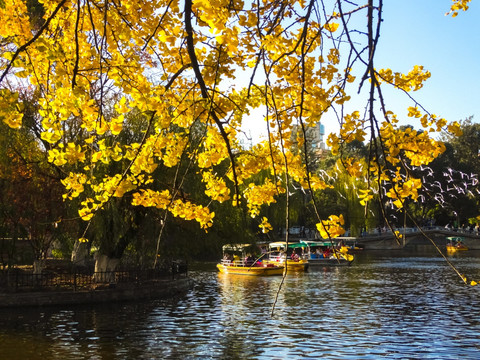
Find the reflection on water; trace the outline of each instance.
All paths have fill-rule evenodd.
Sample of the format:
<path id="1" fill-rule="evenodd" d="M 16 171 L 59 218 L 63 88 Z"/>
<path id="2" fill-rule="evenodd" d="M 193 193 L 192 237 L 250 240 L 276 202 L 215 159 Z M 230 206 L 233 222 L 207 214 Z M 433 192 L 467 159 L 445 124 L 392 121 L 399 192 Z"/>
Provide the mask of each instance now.
<path id="1" fill-rule="evenodd" d="M 211 270 L 191 271 L 196 283 L 195 289 L 182 298 L 165 301 L 117 304 L 112 306 L 50 308 L 0 311 L 0 359 L 282 359 L 286 358 L 303 359 L 375 359 L 381 357 L 397 359 L 477 359 L 480 350 L 479 295 L 480 287 L 473 288 L 464 285 L 442 259 L 432 254 L 407 254 L 398 252 L 389 254 L 379 253 L 366 253 L 359 256 L 351 267 L 315 269 L 307 273 L 289 274 L 280 293 L 273 317 L 271 311 L 281 281 L 281 277 L 249 277 L 218 274 L 212 265 Z M 451 258 L 469 277 L 480 278 L 480 259 L 475 252 Z"/>

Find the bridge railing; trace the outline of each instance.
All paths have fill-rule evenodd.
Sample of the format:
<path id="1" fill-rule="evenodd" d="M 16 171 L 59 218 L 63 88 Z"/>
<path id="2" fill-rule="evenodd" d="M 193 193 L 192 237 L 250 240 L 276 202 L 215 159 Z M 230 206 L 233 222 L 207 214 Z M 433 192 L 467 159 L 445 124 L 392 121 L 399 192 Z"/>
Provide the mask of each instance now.
<path id="1" fill-rule="evenodd" d="M 460 228 L 447 228 L 439 226 L 425 226 L 421 228 L 424 231 L 446 231 L 458 233 L 468 235 L 473 235 L 480 236 L 480 229 Z M 392 231 L 389 229 L 375 228 L 377 229 L 372 229 L 366 232 L 362 233 L 362 236 L 371 236 L 392 235 Z M 395 228 L 394 231 L 398 231 L 401 234 L 411 234 L 420 232 L 420 229 L 416 227 L 407 227 L 405 228 Z"/>

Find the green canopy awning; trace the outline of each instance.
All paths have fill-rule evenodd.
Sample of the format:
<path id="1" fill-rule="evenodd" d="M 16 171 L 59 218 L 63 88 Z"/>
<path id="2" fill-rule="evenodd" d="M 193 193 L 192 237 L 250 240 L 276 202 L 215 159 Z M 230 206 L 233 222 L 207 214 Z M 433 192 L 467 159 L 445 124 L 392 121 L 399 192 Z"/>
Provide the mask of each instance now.
<path id="1" fill-rule="evenodd" d="M 331 244 L 335 245 L 335 242 L 325 241 L 321 242 L 317 241 L 310 241 L 302 240 L 301 242 L 308 246 L 309 247 L 325 247 L 333 245 Z"/>
<path id="2" fill-rule="evenodd" d="M 270 249 L 273 249 L 279 248 L 281 249 L 285 249 L 286 242 L 275 242 L 268 244 L 268 245 Z M 288 248 L 303 248 L 307 247 L 307 245 L 301 242 L 289 242 L 288 244 Z"/>

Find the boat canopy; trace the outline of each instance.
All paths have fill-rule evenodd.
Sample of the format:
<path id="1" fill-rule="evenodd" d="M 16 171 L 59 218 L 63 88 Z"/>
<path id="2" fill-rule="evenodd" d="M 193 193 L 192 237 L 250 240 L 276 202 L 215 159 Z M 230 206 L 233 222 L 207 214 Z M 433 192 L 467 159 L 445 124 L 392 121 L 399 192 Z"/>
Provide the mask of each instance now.
<path id="1" fill-rule="evenodd" d="M 333 243 L 333 245 L 336 243 L 329 241 L 315 241 L 301 240 L 301 244 L 302 243 L 309 247 L 321 247 L 332 246 Z"/>
<path id="2" fill-rule="evenodd" d="M 462 237 L 447 237 L 447 240 L 452 241 L 462 242 L 465 239 Z"/>
<path id="3" fill-rule="evenodd" d="M 274 243 L 269 243 L 268 245 L 270 249 L 278 248 L 283 249 L 285 248 L 286 242 L 272 242 Z M 304 248 L 308 246 L 304 243 L 300 242 L 289 242 L 288 244 L 288 248 Z"/>
<path id="4" fill-rule="evenodd" d="M 253 244 L 225 244 L 227 245 L 223 245 L 222 249 L 224 252 L 227 251 L 243 251 L 250 248 L 252 249 L 256 249 L 257 246 Z"/>

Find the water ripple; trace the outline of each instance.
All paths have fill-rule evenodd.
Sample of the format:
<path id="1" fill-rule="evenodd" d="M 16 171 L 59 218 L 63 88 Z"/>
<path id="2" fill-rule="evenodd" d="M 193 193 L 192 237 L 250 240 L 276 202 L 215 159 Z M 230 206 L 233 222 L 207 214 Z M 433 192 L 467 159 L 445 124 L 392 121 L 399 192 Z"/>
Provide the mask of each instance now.
<path id="1" fill-rule="evenodd" d="M 191 275 L 196 281 L 195 289 L 181 299 L 106 306 L 0 312 L 0 354 L 7 359 L 284 359 L 379 359 L 477 359 L 479 349 L 480 319 L 476 316 L 479 303 L 478 288 L 466 287 L 441 259 L 430 256 L 401 257 L 397 255 L 376 257 L 366 254 L 350 267 L 344 268 L 321 269 L 302 274 L 290 274 L 279 293 L 280 277 L 261 278 L 225 276 L 214 271 L 192 271 Z M 480 260 L 474 257 L 454 258 L 461 270 L 472 276 L 480 276 Z M 275 311 L 271 313 L 276 298 Z"/>

